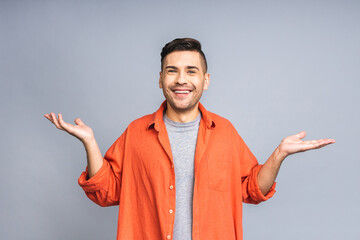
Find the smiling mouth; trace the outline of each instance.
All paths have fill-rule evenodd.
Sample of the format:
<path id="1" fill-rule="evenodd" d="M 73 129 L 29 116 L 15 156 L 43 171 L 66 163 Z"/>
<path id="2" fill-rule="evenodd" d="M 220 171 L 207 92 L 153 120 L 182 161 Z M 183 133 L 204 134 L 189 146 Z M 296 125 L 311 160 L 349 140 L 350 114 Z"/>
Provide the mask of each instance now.
<path id="1" fill-rule="evenodd" d="M 174 90 L 175 93 L 180 94 L 186 94 L 192 92 L 189 90 L 180 90 L 182 91 L 178 90 Z"/>
<path id="2" fill-rule="evenodd" d="M 175 95 L 176 97 L 181 99 L 185 98 L 190 95 L 190 94 L 192 91 L 193 90 L 186 89 L 183 89 L 179 90 L 172 90 L 172 91 Z"/>

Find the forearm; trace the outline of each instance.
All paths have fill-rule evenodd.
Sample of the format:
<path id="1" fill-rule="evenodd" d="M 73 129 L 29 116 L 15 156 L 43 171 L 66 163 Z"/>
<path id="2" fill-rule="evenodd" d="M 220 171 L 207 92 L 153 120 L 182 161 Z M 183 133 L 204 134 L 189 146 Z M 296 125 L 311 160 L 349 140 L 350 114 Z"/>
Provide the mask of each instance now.
<path id="1" fill-rule="evenodd" d="M 101 167 L 103 163 L 103 158 L 101 154 L 100 150 L 96 141 L 95 138 L 93 138 L 91 139 L 83 142 L 84 146 L 86 150 L 87 156 L 88 176 L 90 178 L 94 176 L 99 170 Z"/>
<path id="2" fill-rule="evenodd" d="M 288 156 L 295 153 L 302 152 L 323 147 L 329 144 L 335 143 L 335 139 L 323 139 L 307 141 L 300 140 L 306 136 L 306 132 L 302 131 L 297 134 L 284 138 L 280 144 L 259 171 L 258 176 L 258 181 L 261 191 L 265 196 L 273 184 L 275 180 L 281 165 L 284 159 Z"/>
<path id="3" fill-rule="evenodd" d="M 283 161 L 285 158 L 284 154 L 281 154 L 279 148 L 276 148 L 275 150 L 265 163 L 261 168 L 258 174 L 258 181 L 261 192 L 265 195 L 266 195 L 275 181 L 281 165 Z"/>

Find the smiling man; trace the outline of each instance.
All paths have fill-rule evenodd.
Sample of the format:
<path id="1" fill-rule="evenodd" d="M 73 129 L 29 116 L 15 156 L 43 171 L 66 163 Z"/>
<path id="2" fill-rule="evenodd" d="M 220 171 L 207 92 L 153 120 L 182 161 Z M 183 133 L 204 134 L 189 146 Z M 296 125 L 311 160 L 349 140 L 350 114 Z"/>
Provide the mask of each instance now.
<path id="1" fill-rule="evenodd" d="M 74 125 L 64 122 L 61 114 L 44 114 L 58 128 L 67 132 L 82 141 L 87 153 L 87 167 L 79 179 L 79 183 L 89 198 L 101 206 L 119 205 L 119 209 L 117 239 L 146 239 L 150 240 L 167 239 L 186 240 L 221 239 L 242 239 L 242 202 L 257 204 L 270 198 L 275 192 L 275 179 L 283 161 L 288 155 L 322 147 L 335 142 L 332 138 L 307 141 L 301 141 L 306 136 L 303 132 L 284 138 L 266 162 L 261 166 L 229 121 L 213 113 L 207 111 L 199 101 L 204 90 L 209 87 L 210 80 L 205 56 L 198 41 L 190 38 L 174 39 L 165 45 L 161 53 L 161 70 L 159 80 L 159 85 L 166 99 L 156 112 L 133 121 L 102 157 L 91 128 L 77 118 Z"/>
<path id="2" fill-rule="evenodd" d="M 162 53 L 162 65 L 163 71 L 160 72 L 159 87 L 163 89 L 163 93 L 167 101 L 167 111 L 166 115 L 171 119 L 177 122 L 188 122 L 195 119 L 199 112 L 198 104 L 204 90 L 208 89 L 209 83 L 209 75 L 206 71 L 205 57 L 203 57 L 198 51 L 176 51 L 166 54 Z"/>

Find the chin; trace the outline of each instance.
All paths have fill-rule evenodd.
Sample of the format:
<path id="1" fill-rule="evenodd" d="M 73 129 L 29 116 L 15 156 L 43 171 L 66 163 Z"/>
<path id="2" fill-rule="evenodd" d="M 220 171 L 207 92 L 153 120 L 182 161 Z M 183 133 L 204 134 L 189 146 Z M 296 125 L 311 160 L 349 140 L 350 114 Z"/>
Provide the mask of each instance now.
<path id="1" fill-rule="evenodd" d="M 171 104 L 170 102 L 170 104 L 174 111 L 179 112 L 186 112 L 191 110 L 195 108 L 196 106 L 196 104 L 192 105 L 193 104 L 179 104 L 173 103 Z"/>

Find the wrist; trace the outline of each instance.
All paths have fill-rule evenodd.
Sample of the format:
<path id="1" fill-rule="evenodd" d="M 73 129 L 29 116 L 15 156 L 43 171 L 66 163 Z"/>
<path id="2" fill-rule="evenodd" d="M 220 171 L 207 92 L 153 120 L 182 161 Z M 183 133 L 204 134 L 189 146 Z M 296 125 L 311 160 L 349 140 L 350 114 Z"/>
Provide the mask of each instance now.
<path id="1" fill-rule="evenodd" d="M 275 161 L 280 163 L 281 164 L 286 157 L 289 155 L 283 151 L 282 151 L 280 146 L 279 146 L 275 149 L 274 153 L 274 157 Z"/>
<path id="2" fill-rule="evenodd" d="M 89 147 L 95 144 L 97 144 L 95 139 L 93 136 L 85 139 L 83 139 L 81 140 L 83 144 L 85 147 Z"/>

